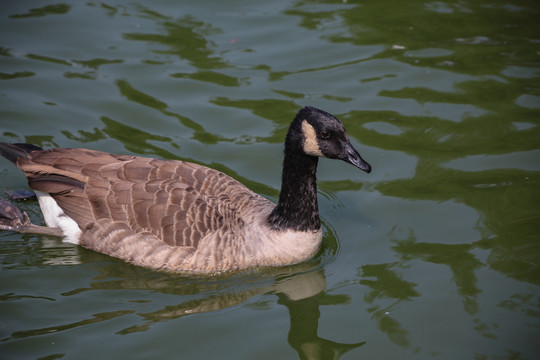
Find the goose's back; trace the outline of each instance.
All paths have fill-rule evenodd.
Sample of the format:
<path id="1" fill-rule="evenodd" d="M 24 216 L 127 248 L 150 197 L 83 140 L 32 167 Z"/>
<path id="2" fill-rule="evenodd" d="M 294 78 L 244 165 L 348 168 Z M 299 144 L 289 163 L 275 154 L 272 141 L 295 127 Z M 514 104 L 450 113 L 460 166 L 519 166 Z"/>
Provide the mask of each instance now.
<path id="1" fill-rule="evenodd" d="M 203 267 L 227 268 L 227 264 L 222 264 L 224 257 L 239 255 L 225 252 L 244 252 L 245 246 L 243 237 L 246 232 L 246 221 L 268 213 L 274 205 L 230 177 L 218 171 L 196 164 L 180 161 L 118 155 L 83 149 L 50 149 L 52 150 L 30 152 L 28 159 L 19 158 L 17 164 L 26 174 L 33 189 L 50 194 L 67 215 L 78 224 L 82 232 L 79 244 L 83 246 L 144 266 L 174 268 L 179 267 L 194 270 Z M 205 240 L 204 249 L 199 245 Z M 198 255 L 204 259 L 196 259 Z"/>

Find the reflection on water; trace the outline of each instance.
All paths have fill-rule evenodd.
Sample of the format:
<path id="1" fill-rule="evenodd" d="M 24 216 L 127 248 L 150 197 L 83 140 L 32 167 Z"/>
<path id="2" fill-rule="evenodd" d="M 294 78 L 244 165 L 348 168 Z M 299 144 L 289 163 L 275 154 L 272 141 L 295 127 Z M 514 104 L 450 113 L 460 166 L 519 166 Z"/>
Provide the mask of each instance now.
<path id="1" fill-rule="evenodd" d="M 129 100 L 144 106 L 147 106 L 158 110 L 167 116 L 171 116 L 179 120 L 180 123 L 186 127 L 194 130 L 193 138 L 208 144 L 215 144 L 218 140 L 222 141 L 226 140 L 217 135 L 212 134 L 204 130 L 200 125 L 186 117 L 172 112 L 168 110 L 168 105 L 161 101 L 132 87 L 126 80 L 118 80 L 116 84 L 121 93 Z"/>
<path id="2" fill-rule="evenodd" d="M 426 243 L 417 243 L 412 239 L 405 241 L 399 241 L 394 250 L 402 256 L 404 261 L 410 261 L 416 258 L 432 263 L 448 266 L 451 272 L 459 294 L 462 298 L 464 310 L 468 313 L 473 315 L 477 313 L 478 309 L 476 300 L 476 296 L 481 292 L 476 285 L 477 280 L 475 272 L 479 267 L 484 265 L 469 252 L 473 246 L 460 244 L 455 245 Z"/>
<path id="3" fill-rule="evenodd" d="M 144 41 L 149 43 L 153 46 L 158 45 L 163 45 L 169 48 L 168 50 L 150 50 L 159 54 L 164 54 L 177 55 L 180 59 L 189 61 L 190 63 L 198 68 L 207 69 L 223 68 L 227 65 L 217 56 L 213 52 L 205 36 L 214 31 L 209 24 L 195 20 L 189 17 L 180 20 L 164 21 L 168 17 L 152 12 L 142 10 L 143 14 L 148 15 L 161 23 L 166 34 L 126 33 L 122 34 L 126 40 Z M 182 38 L 182 42 L 177 40 Z"/>
<path id="4" fill-rule="evenodd" d="M 318 334 L 320 312 L 319 307 L 322 305 L 333 305 L 346 304 L 348 296 L 338 296 L 321 293 L 306 298 L 294 299 L 293 301 L 287 293 L 279 293 L 280 300 L 279 303 L 287 307 L 289 311 L 290 321 L 290 329 L 288 335 L 288 342 L 297 352 L 300 359 L 338 359 L 346 352 L 364 345 L 365 341 L 349 344 L 335 342 L 327 339 L 321 338 Z"/>
<path id="5" fill-rule="evenodd" d="M 372 315 L 372 319 L 376 322 L 379 329 L 388 336 L 391 341 L 399 346 L 406 347 L 410 346 L 410 341 L 408 338 L 408 331 L 395 319 L 390 314 L 400 301 L 409 301 L 421 295 L 413 289 L 417 284 L 406 281 L 397 275 L 397 269 L 399 264 L 378 264 L 376 265 L 364 265 L 360 270 L 360 276 L 365 280 L 360 280 L 359 284 L 369 287 L 371 290 L 365 297 L 365 301 L 370 304 L 375 304 L 368 309 Z M 381 306 L 376 304 L 378 299 L 390 299 L 392 302 L 388 305 Z M 375 280 L 369 280 L 364 278 L 373 278 L 374 276 Z"/>
<path id="6" fill-rule="evenodd" d="M 65 4 L 59 4 L 57 5 L 49 5 L 39 8 L 34 8 L 30 9 L 27 13 L 21 14 L 17 14 L 9 15 L 9 18 L 14 19 L 18 19 L 30 17 L 40 17 L 48 15 L 57 14 L 59 15 L 67 13 L 70 9 L 70 6 Z"/>
<path id="7" fill-rule="evenodd" d="M 186 298 L 194 298 L 175 305 L 167 305 L 160 309 L 149 312 L 137 312 L 133 309 L 118 310 L 94 314 L 89 318 L 71 323 L 41 328 L 12 332 L 8 338 L 0 339 L 0 342 L 23 338 L 41 336 L 70 330 L 112 320 L 124 316 L 137 314 L 143 322 L 115 332 L 120 335 L 128 335 L 149 330 L 155 324 L 203 313 L 217 311 L 241 304 L 256 296 L 266 294 L 275 294 L 279 299 L 278 303 L 288 308 L 290 320 L 288 338 L 289 344 L 298 352 L 300 359 L 338 359 L 348 351 L 364 345 L 365 341 L 349 344 L 336 342 L 320 337 L 317 332 L 321 305 L 343 305 L 348 303 L 349 299 L 348 295 L 332 295 L 325 292 L 326 285 L 324 272 L 305 265 L 292 266 L 289 273 L 286 269 L 269 270 L 264 277 L 254 274 L 242 274 L 235 276 L 221 276 L 205 279 L 184 277 L 179 279 L 177 275 L 153 274 L 143 269 L 123 268 L 129 270 L 124 273 L 119 272 L 117 267 L 101 267 L 101 272 L 87 288 L 76 289 L 62 294 L 64 296 L 76 296 L 86 292 L 127 290 L 146 290 Z M 228 291 L 229 287 L 237 285 L 241 281 L 243 290 L 237 288 L 233 291 Z M 18 300 L 22 297 L 8 296 L 1 300 L 8 301 Z M 41 299 L 56 301 L 42 297 Z"/>

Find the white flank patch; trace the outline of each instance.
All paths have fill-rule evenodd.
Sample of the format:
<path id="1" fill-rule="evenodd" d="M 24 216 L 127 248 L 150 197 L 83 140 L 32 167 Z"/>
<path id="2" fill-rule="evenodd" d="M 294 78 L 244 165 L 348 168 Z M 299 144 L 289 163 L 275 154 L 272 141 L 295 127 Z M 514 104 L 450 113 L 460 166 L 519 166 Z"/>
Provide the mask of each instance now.
<path id="1" fill-rule="evenodd" d="M 59 227 L 62 231 L 64 235 L 64 241 L 70 243 L 79 244 L 81 234 L 82 233 L 76 222 L 64 213 L 64 212 L 58 205 L 54 199 L 47 193 L 35 191 L 47 226 L 52 227 Z"/>

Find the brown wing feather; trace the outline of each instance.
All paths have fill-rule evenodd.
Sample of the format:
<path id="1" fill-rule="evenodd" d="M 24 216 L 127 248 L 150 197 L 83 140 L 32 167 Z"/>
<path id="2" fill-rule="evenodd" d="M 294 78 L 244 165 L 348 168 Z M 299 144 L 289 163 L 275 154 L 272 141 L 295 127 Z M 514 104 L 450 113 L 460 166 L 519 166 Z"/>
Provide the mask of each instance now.
<path id="1" fill-rule="evenodd" d="M 96 223 L 122 223 L 121 229 L 137 234 L 152 234 L 168 245 L 197 248 L 199 241 L 210 232 L 235 230 L 230 228 L 243 226 L 236 207 L 230 204 L 241 205 L 253 200 L 254 194 L 237 181 L 218 171 L 198 165 L 180 161 L 162 160 L 139 157 L 114 155 L 97 151 L 78 149 L 52 149 L 30 153 L 29 159 L 20 159 L 18 165 L 28 176 L 31 187 L 51 194 L 68 215 L 78 223 L 82 230 L 94 228 Z M 84 237 L 84 246 L 102 251 L 101 236 L 88 236 Z"/>

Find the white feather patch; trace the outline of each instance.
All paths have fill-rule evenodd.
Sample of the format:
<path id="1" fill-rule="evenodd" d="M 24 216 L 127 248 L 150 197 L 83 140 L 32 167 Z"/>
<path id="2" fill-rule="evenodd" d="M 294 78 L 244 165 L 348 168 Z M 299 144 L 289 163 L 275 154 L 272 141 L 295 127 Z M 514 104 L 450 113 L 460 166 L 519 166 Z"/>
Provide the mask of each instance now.
<path id="1" fill-rule="evenodd" d="M 47 226 L 52 227 L 59 227 L 62 231 L 64 235 L 64 241 L 70 243 L 79 244 L 80 238 L 82 232 L 76 222 L 64 213 L 64 212 L 52 197 L 47 193 L 35 191 Z"/>
<path id="2" fill-rule="evenodd" d="M 306 120 L 302 120 L 302 130 L 304 135 L 304 139 L 305 139 L 303 148 L 305 153 L 309 155 L 321 157 L 325 157 L 321 151 L 319 147 L 317 138 L 315 130 L 312 125 L 310 125 Z"/>

